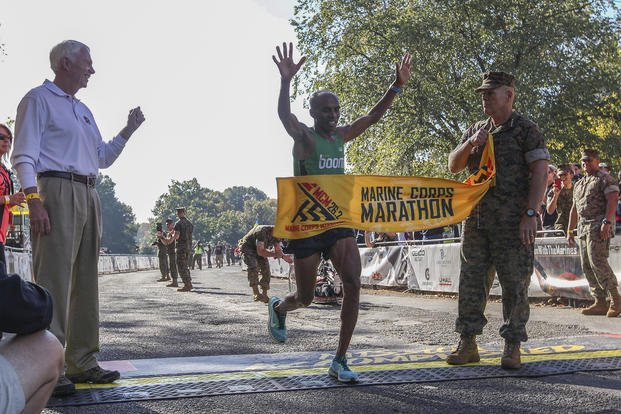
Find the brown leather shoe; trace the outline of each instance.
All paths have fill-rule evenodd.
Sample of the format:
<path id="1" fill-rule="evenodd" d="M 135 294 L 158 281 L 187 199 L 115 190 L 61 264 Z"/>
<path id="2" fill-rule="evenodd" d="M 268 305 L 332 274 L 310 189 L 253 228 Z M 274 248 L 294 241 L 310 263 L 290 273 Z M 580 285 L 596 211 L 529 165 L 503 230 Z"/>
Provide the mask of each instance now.
<path id="1" fill-rule="evenodd" d="M 451 365 L 461 365 L 473 362 L 479 362 L 480 358 L 476 341 L 475 336 L 461 336 L 457 349 L 448 356 L 446 362 Z"/>
<path id="2" fill-rule="evenodd" d="M 502 358 L 501 359 L 501 364 L 502 368 L 511 369 L 521 369 L 521 361 L 520 342 L 510 342 L 505 339 L 505 345 Z"/>
<path id="3" fill-rule="evenodd" d="M 105 384 L 114 382 L 120 378 L 120 372 L 113 370 L 108 370 L 104 369 L 99 366 L 90 369 L 79 374 L 67 375 L 67 377 L 71 382 L 76 383 L 86 383 Z"/>
<path id="4" fill-rule="evenodd" d="M 597 315 L 606 315 L 608 310 L 608 305 L 604 297 L 599 297 L 595 299 L 595 303 L 588 307 L 582 310 L 581 313 L 584 315 L 592 316 Z"/>
<path id="5" fill-rule="evenodd" d="M 607 317 L 618 317 L 621 313 L 621 295 L 617 288 L 609 290 L 612 299 L 608 310 L 606 314 Z"/>
<path id="6" fill-rule="evenodd" d="M 173 281 L 173 282 L 165 286 L 168 287 L 177 287 L 179 286 L 177 282 L 175 281 Z"/>
<path id="7" fill-rule="evenodd" d="M 177 289 L 178 292 L 188 292 L 192 290 L 193 288 L 192 284 L 191 283 L 187 283 L 181 288 Z"/>
<path id="8" fill-rule="evenodd" d="M 163 277 L 161 277 L 161 278 L 156 281 L 158 282 L 162 282 L 167 281 L 170 279 Z"/>

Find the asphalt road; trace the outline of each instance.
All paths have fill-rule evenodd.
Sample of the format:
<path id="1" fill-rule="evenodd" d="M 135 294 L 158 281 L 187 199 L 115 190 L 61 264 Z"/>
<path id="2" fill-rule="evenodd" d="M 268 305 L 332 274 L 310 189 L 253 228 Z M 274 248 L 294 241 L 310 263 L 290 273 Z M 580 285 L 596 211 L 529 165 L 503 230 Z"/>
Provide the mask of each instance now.
<path id="1" fill-rule="evenodd" d="M 339 318 L 338 306 L 316 305 L 288 314 L 289 341 L 284 345 L 273 342 L 266 331 L 267 309 L 263 303 L 253 302 L 245 275 L 238 266 L 192 271 L 196 292 L 180 293 L 157 282 L 159 272 L 141 272 L 100 276 L 101 342 L 100 361 L 130 359 L 320 351 L 333 352 L 336 347 Z M 43 413 L 342 413 L 469 413 L 619 413 L 621 409 L 621 370 L 528 378 L 503 378 L 281 392 L 119 403 L 47 409 Z M 350 348 L 357 350 L 393 348 L 400 349 L 415 345 L 454 347 L 459 336 L 453 332 L 457 303 L 455 299 L 379 290 L 365 290 L 362 295 L 360 319 Z M 571 337 L 605 333 L 621 334 L 621 318 L 584 317 L 575 309 L 532 305 L 528 331 L 531 339 L 558 338 L 559 344 Z M 500 304 L 493 301 L 488 304 L 487 315 L 489 322 L 478 343 L 497 343 L 498 350 L 503 346 L 497 332 L 501 322 Z M 287 280 L 273 279 L 271 294 L 282 295 L 288 291 Z"/>

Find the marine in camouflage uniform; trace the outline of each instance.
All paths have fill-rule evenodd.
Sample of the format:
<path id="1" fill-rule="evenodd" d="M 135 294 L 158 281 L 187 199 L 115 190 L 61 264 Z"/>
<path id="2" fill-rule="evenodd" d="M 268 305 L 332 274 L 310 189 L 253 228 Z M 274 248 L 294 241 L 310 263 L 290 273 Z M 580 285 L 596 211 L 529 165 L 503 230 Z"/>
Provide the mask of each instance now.
<path id="1" fill-rule="evenodd" d="M 581 312 L 586 315 L 606 315 L 610 317 L 615 317 L 621 314 L 621 296 L 618 290 L 618 281 L 608 262 L 610 239 L 614 234 L 616 206 L 619 194 L 619 187 L 615 179 L 608 174 L 601 172 L 599 168 L 599 153 L 594 150 L 584 150 L 582 158 L 582 163 L 586 174 L 574 186 L 574 195 L 567 239 L 570 244 L 574 244 L 574 235 L 577 236 L 582 269 L 588 281 L 595 303 Z M 610 308 L 606 302 L 607 291 L 612 297 Z M 577 229 L 575 235 L 573 230 L 577 223 Z"/>
<path id="2" fill-rule="evenodd" d="M 274 226 L 268 225 L 258 225 L 249 231 L 239 242 L 242 259 L 247 266 L 247 270 L 249 285 L 253 289 L 254 301 L 261 301 L 267 303 L 269 299 L 267 293 L 270 287 L 270 280 L 271 276 L 268 258 L 259 253 L 268 254 L 265 249 L 275 248 L 279 248 L 280 239 L 274 237 L 273 232 Z M 259 285 L 262 289 L 259 293 Z M 259 279 L 259 272 L 261 276 Z"/>
<path id="3" fill-rule="evenodd" d="M 465 131 L 459 144 L 449 157 L 449 168 L 454 174 L 467 167 L 472 174 L 477 170 L 489 133 L 493 138 L 496 167 L 495 183 L 464 222 L 459 287 L 458 315 L 455 330 L 462 336 L 458 348 L 446 361 L 450 364 L 462 364 L 479 361 L 475 336 L 480 334 L 487 322 L 484 313 L 490 286 L 490 275 L 495 269 L 501 285 L 504 322 L 500 329 L 500 334 L 505 340 L 505 349 L 501 363 L 505 368 L 521 368 L 519 343 L 527 340 L 526 325 L 529 318 L 528 288 L 533 270 L 534 240 L 538 219 L 536 210 L 545 191 L 549 156 L 542 134 L 536 125 L 512 109 L 514 94 L 514 76 L 501 72 L 489 72 L 484 75 L 483 85 L 475 91 L 482 93 L 484 112 L 491 116 L 487 120 L 478 122 Z"/>
<path id="4" fill-rule="evenodd" d="M 159 269 L 161 273 L 161 277 L 158 282 L 170 280 L 167 251 L 167 247 L 159 238 L 155 238 L 157 239 L 151 244 L 156 246 L 158 250 Z"/>
<path id="5" fill-rule="evenodd" d="M 191 278 L 189 268 L 189 258 L 192 254 L 192 241 L 193 225 L 185 216 L 185 208 L 177 208 L 177 214 L 179 219 L 175 224 L 174 228 L 176 233 L 177 270 L 181 279 L 184 284 L 183 288 L 178 289 L 180 292 L 191 291 L 193 287 L 191 282 Z"/>
<path id="6" fill-rule="evenodd" d="M 166 248 L 168 259 L 168 266 L 172 282 L 165 286 L 170 287 L 178 287 L 178 276 L 175 246 L 174 242 L 170 242 L 170 244 L 163 242 L 166 246 Z M 167 218 L 166 223 L 168 231 L 164 235 L 164 240 L 172 240 L 174 232 L 173 220 Z"/>

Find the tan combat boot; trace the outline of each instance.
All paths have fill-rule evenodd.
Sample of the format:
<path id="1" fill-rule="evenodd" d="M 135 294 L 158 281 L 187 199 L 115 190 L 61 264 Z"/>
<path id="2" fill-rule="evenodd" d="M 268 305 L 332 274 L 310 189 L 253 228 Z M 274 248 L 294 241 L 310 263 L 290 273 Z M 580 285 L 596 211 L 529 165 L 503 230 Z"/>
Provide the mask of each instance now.
<path id="1" fill-rule="evenodd" d="M 269 296 L 266 289 L 262 289 L 261 295 L 261 299 L 260 299 L 262 302 L 267 304 L 269 301 Z"/>
<path id="2" fill-rule="evenodd" d="M 606 315 L 608 310 L 608 305 L 606 301 L 605 297 L 597 297 L 594 304 L 582 310 L 581 314 L 590 316 L 595 315 Z"/>
<path id="3" fill-rule="evenodd" d="M 473 362 L 479 362 L 480 360 L 478 349 L 476 341 L 475 336 L 461 336 L 457 349 L 448 356 L 446 362 L 451 365 L 461 365 Z"/>
<path id="4" fill-rule="evenodd" d="M 606 316 L 609 317 L 618 317 L 621 313 L 621 295 L 616 287 L 613 289 L 609 290 L 612 299 L 608 310 Z"/>
<path id="5" fill-rule="evenodd" d="M 505 340 L 505 345 L 502 358 L 501 359 L 501 364 L 502 368 L 511 369 L 521 369 L 521 363 L 520 342 L 510 342 L 507 340 Z"/>

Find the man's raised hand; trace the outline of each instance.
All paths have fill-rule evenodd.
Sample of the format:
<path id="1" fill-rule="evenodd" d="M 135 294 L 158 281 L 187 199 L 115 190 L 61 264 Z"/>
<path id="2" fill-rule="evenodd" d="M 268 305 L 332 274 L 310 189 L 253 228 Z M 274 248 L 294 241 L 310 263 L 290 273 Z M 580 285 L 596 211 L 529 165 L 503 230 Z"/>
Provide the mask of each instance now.
<path id="1" fill-rule="evenodd" d="M 285 41 L 284 43 L 283 41 L 282 52 L 279 46 L 275 47 L 279 58 L 273 55 L 272 57 L 278 68 L 280 73 L 283 80 L 289 81 L 293 78 L 305 61 L 307 57 L 302 57 L 296 65 L 293 59 L 293 45 L 290 41 L 288 47 Z"/>
<path id="2" fill-rule="evenodd" d="M 405 85 L 408 81 L 411 75 L 411 53 L 406 53 L 403 57 L 401 62 L 396 64 L 396 77 L 395 86 L 401 87 Z"/>

